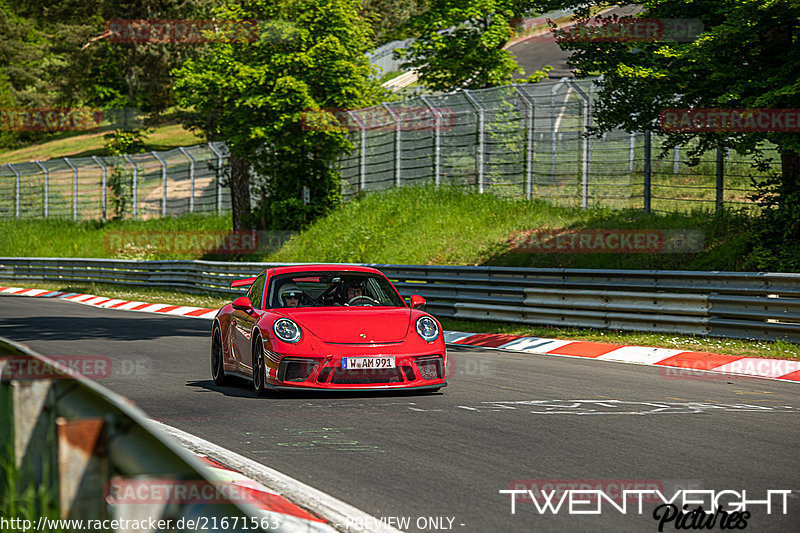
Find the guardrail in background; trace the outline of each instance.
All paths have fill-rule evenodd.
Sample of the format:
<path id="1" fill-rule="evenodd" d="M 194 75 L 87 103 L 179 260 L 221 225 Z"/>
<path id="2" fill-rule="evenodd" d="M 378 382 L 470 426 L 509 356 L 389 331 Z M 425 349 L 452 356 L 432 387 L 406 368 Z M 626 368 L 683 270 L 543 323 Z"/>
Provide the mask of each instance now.
<path id="1" fill-rule="evenodd" d="M 15 480 L 20 494 L 27 487 L 42 487 L 47 494 L 58 495 L 57 501 L 61 519 L 149 521 L 171 520 L 171 530 L 200 530 L 185 525 L 188 520 L 207 520 L 208 528 L 225 520 L 226 530 L 241 531 L 261 531 L 263 514 L 246 500 L 232 502 L 224 490 L 217 491 L 215 482 L 203 474 L 203 466 L 199 459 L 173 442 L 153 426 L 140 411 L 123 398 L 50 359 L 14 342 L 0 337 L 0 442 L 0 451 L 12 451 L 14 466 L 21 479 Z M 172 481 L 174 489 L 194 487 L 199 494 L 210 495 L 206 487 L 215 488 L 208 504 L 191 497 L 179 497 L 179 490 L 169 496 L 164 492 L 142 503 L 116 503 L 108 497 L 109 483 L 112 479 L 116 483 L 131 483 L 137 487 L 148 482 L 163 489 Z M 273 519 L 267 529 L 275 531 L 276 524 Z M 128 528 L 111 526 L 110 530 L 124 531 Z M 294 530 L 277 525 L 279 531 Z M 106 526 L 88 529 L 110 529 L 106 521 Z M 175 527 L 183 519 L 184 528 Z"/>
<path id="2" fill-rule="evenodd" d="M 800 273 L 770 273 L 559 269 L 533 268 L 394 265 L 369 264 L 385 273 L 395 283 L 404 298 L 417 293 L 426 298 L 429 310 L 435 315 L 460 319 L 513 322 L 537 325 L 585 327 L 604 329 L 633 330 L 800 342 Z M 0 258 L 0 278 L 22 282 L 46 281 L 67 284 L 92 282 L 130 284 L 226 294 L 240 294 L 229 288 L 231 280 L 249 276 L 277 263 L 241 263 L 198 261 L 133 261 L 100 259 Z"/>

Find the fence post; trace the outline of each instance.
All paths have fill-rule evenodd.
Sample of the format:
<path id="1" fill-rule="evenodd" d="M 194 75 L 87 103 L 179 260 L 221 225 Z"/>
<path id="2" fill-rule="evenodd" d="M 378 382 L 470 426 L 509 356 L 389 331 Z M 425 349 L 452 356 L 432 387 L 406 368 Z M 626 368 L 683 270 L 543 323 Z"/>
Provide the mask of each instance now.
<path id="1" fill-rule="evenodd" d="M 401 135 L 402 125 L 400 116 L 384 102 L 382 105 L 391 115 L 395 121 L 395 185 L 397 188 L 401 187 L 402 155 Z"/>
<path id="2" fill-rule="evenodd" d="M 221 213 L 222 194 L 221 187 L 221 176 L 223 160 L 223 154 L 214 147 L 212 142 L 208 142 L 208 148 L 217 156 L 218 160 L 216 176 L 216 210 L 217 214 Z"/>
<path id="3" fill-rule="evenodd" d="M 716 212 L 721 212 L 724 206 L 724 152 L 721 146 L 718 145 L 716 151 L 716 206 Z"/>
<path id="4" fill-rule="evenodd" d="M 635 150 L 635 141 L 636 133 L 631 131 L 630 135 L 629 158 L 629 172 L 634 172 Z"/>
<path id="5" fill-rule="evenodd" d="M 92 159 L 101 167 L 102 171 L 102 220 L 106 222 L 107 216 L 107 168 L 105 164 L 96 156 L 92 156 Z"/>
<path id="6" fill-rule="evenodd" d="M 347 111 L 348 115 L 359 125 L 360 133 L 359 158 L 359 192 L 363 191 L 366 186 L 366 127 L 364 123 L 357 114 L 351 111 Z"/>
<path id="7" fill-rule="evenodd" d="M 64 161 L 73 169 L 73 221 L 77 221 L 78 201 L 78 170 L 76 166 L 70 161 L 68 157 L 63 157 Z"/>
<path id="8" fill-rule="evenodd" d="M 20 218 L 20 175 L 19 171 L 15 168 L 13 164 L 9 163 L 7 165 L 12 171 L 16 175 L 15 196 L 15 218 Z"/>
<path id="9" fill-rule="evenodd" d="M 591 96 L 586 94 L 578 84 L 570 79 L 569 85 L 583 101 L 583 123 L 582 144 L 581 167 L 581 207 L 585 210 L 588 206 L 590 149 L 588 131 L 590 118 Z"/>
<path id="10" fill-rule="evenodd" d="M 478 172 L 478 189 L 479 193 L 484 193 L 485 183 L 485 110 L 472 96 L 469 90 L 465 90 L 464 93 L 472 107 L 477 110 L 478 116 L 478 150 L 476 163 Z"/>
<path id="11" fill-rule="evenodd" d="M 46 220 L 49 216 L 49 169 L 39 160 L 35 160 L 35 163 L 43 170 L 44 174 L 44 216 Z"/>
<path id="12" fill-rule="evenodd" d="M 433 153 L 434 181 L 436 187 L 440 187 L 441 177 L 441 130 L 442 114 L 437 108 L 432 105 L 426 95 L 420 95 L 421 99 L 428 107 L 434 115 L 435 119 L 434 126 L 434 149 Z"/>
<path id="13" fill-rule="evenodd" d="M 138 210 L 137 207 L 137 199 L 138 177 L 138 167 L 136 163 L 131 159 L 129 155 L 125 154 L 124 156 L 125 160 L 129 162 L 133 166 L 132 189 L 132 204 L 133 202 L 132 214 L 134 221 L 137 217 Z"/>
<path id="14" fill-rule="evenodd" d="M 648 214 L 651 212 L 651 132 L 647 130 L 644 134 L 644 212 Z"/>
<path id="15" fill-rule="evenodd" d="M 534 125 L 535 103 L 529 96 L 519 89 L 518 85 L 512 84 L 513 88 L 521 98 L 524 103 L 526 111 L 526 148 L 525 165 L 526 187 L 526 199 L 531 200 L 532 198 L 534 142 Z"/>
<path id="16" fill-rule="evenodd" d="M 153 150 L 151 153 L 157 161 L 161 164 L 162 168 L 162 217 L 166 217 L 167 191 L 167 166 L 165 161 Z"/>
<path id="17" fill-rule="evenodd" d="M 673 165 L 673 175 L 678 174 L 679 170 L 680 154 L 680 146 L 675 146 L 674 148 Z"/>
<path id="18" fill-rule="evenodd" d="M 557 130 L 560 121 L 556 117 L 556 96 L 561 86 L 566 83 L 567 78 L 563 78 L 551 88 L 551 132 L 552 136 L 551 159 L 551 178 L 555 179 L 556 156 L 557 150 Z M 564 107 L 566 107 L 566 101 L 565 99 Z"/>
<path id="19" fill-rule="evenodd" d="M 190 188 L 189 211 L 192 214 L 194 210 L 195 178 L 195 160 L 187 150 L 183 147 L 179 147 L 179 149 L 184 156 L 188 159 L 190 163 L 189 170 Z"/>

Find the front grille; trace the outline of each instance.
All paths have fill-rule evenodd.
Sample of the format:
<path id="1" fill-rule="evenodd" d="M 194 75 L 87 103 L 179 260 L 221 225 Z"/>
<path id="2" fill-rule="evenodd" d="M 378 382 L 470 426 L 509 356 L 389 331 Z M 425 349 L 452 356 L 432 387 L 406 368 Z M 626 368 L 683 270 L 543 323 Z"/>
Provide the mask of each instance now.
<path id="1" fill-rule="evenodd" d="M 386 383 L 403 382 L 402 373 L 399 368 L 389 369 L 368 369 L 350 370 L 338 368 L 333 370 L 333 375 L 329 383 L 336 384 L 367 384 Z"/>
<path id="2" fill-rule="evenodd" d="M 421 377 L 426 380 L 441 379 L 444 375 L 444 366 L 442 357 L 438 356 L 426 357 L 417 358 L 415 361 L 419 369 Z"/>
<path id="3" fill-rule="evenodd" d="M 280 381 L 299 382 L 305 381 L 313 372 L 319 362 L 311 359 L 294 359 L 284 358 L 281 362 L 278 369 L 277 377 Z"/>

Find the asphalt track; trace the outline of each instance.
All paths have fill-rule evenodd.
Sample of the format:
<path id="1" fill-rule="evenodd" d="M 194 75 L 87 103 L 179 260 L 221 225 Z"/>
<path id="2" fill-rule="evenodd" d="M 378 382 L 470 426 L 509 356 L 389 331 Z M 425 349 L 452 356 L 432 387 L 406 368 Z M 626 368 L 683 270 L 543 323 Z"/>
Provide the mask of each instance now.
<path id="1" fill-rule="evenodd" d="M 645 503 L 641 516 L 631 503 L 625 515 L 606 504 L 601 515 L 570 515 L 564 507 L 556 514 L 540 514 L 532 503 L 518 502 L 512 516 L 509 496 L 498 493 L 518 480 L 556 480 L 583 481 L 612 493 L 616 482 L 633 483 L 636 479 L 658 484 L 669 499 L 677 488 L 747 491 L 748 499 L 764 499 L 767 490 L 792 490 L 784 516 L 778 499 L 769 516 L 762 506 L 752 506 L 747 531 L 796 531 L 800 512 L 800 471 L 797 450 L 800 433 L 800 388 L 797 384 L 744 378 L 712 378 L 674 379 L 658 368 L 466 348 L 452 348 L 450 384 L 439 394 L 312 394 L 259 399 L 244 386 L 217 388 L 209 377 L 209 321 L 102 309 L 60 301 L 8 296 L 0 298 L 0 335 L 26 344 L 46 355 L 97 355 L 111 358 L 113 372 L 101 383 L 135 401 L 149 416 L 235 451 L 326 492 L 377 517 L 408 517 L 412 526 L 422 517 L 451 517 L 453 531 L 657 531 L 658 523 L 651 516 L 656 503 Z M 668 524 L 663 531 L 675 531 L 674 524 Z"/>

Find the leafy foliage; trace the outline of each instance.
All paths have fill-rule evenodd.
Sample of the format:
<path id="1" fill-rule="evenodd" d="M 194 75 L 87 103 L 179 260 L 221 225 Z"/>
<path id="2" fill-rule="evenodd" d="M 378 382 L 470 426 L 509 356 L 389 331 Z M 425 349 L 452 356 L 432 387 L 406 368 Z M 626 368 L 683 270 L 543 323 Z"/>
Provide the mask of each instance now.
<path id="1" fill-rule="evenodd" d="M 336 205 L 339 195 L 339 174 L 336 163 L 340 154 L 351 147 L 345 129 L 338 127 L 310 128 L 305 118 L 310 114 L 331 115 L 326 111 L 358 108 L 375 103 L 380 89 L 370 77 L 373 71 L 365 55 L 372 45 L 372 32 L 366 20 L 359 14 L 360 4 L 357 0 L 254 0 L 238 4 L 232 3 L 218 8 L 214 14 L 221 20 L 262 20 L 258 41 L 213 43 L 199 57 L 190 59 L 175 73 L 178 98 L 182 105 L 196 111 L 185 120 L 188 125 L 202 130 L 210 140 L 225 139 L 233 155 L 247 160 L 254 173 L 251 186 L 259 205 L 252 217 L 250 225 L 273 229 L 291 229 L 303 226 Z M 309 190 L 310 203 L 303 201 L 303 187 Z"/>
<path id="2" fill-rule="evenodd" d="M 596 134 L 619 127 L 627 131 L 656 130 L 661 110 L 669 108 L 800 109 L 800 3 L 786 0 L 646 0 L 632 3 L 642 4 L 644 18 L 690 18 L 702 20 L 705 30 L 694 41 L 683 43 L 664 39 L 656 42 L 589 42 L 561 41 L 562 48 L 573 51 L 571 62 L 581 76 L 598 71 L 603 74 L 595 110 Z M 688 153 L 696 157 L 719 146 L 733 148 L 741 154 L 753 156 L 761 168 L 781 169 L 781 175 L 760 184 L 764 217 L 755 225 L 753 261 L 761 268 L 800 270 L 800 255 L 794 247 L 800 242 L 800 206 L 800 138 L 799 134 L 774 131 L 742 133 L 720 131 L 705 133 L 667 132 L 662 147 L 664 153 L 675 145 L 686 146 L 695 139 L 699 143 Z M 766 142 L 776 146 L 781 155 L 781 162 L 767 160 L 763 150 Z M 602 3 L 598 1 L 565 2 L 585 6 Z"/>

